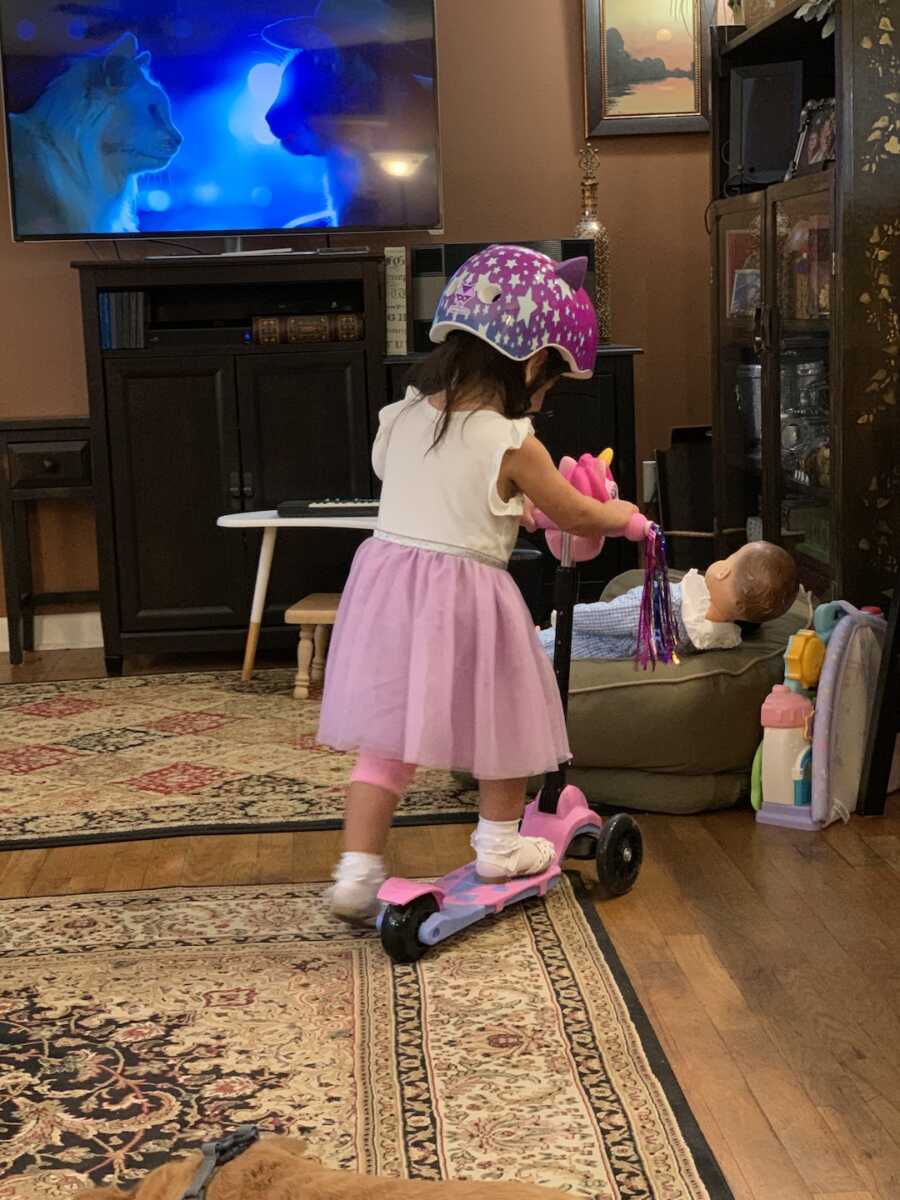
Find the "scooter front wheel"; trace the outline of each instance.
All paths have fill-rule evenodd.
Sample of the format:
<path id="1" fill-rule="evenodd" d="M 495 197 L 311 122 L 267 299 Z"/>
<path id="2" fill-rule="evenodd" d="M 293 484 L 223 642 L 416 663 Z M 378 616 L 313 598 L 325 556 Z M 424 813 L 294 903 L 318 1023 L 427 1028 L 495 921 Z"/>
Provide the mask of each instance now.
<path id="1" fill-rule="evenodd" d="M 643 855 L 643 846 L 641 833 L 637 824 L 631 816 L 620 813 L 605 822 L 597 837 L 596 862 L 598 879 L 601 889 L 609 898 L 626 894 L 634 885 L 639 874 Z"/>
<path id="2" fill-rule="evenodd" d="M 406 965 L 417 962 L 429 948 L 419 940 L 419 931 L 426 919 L 438 911 L 438 903 L 433 893 L 418 897 L 407 905 L 391 905 L 386 908 L 381 923 L 381 937 L 383 948 L 395 964 Z"/>

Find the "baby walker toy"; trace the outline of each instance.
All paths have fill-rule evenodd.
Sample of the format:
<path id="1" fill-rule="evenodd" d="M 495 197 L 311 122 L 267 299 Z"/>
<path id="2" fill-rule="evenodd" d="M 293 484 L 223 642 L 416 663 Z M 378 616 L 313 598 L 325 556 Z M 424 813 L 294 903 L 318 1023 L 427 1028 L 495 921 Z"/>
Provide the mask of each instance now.
<path id="1" fill-rule="evenodd" d="M 378 893 L 383 906 L 377 921 L 385 951 L 396 964 L 414 963 L 431 947 L 489 915 L 499 913 L 512 904 L 534 896 L 542 896 L 560 880 L 563 858 L 594 859 L 601 888 L 608 897 L 627 894 L 637 880 L 642 860 L 642 841 L 639 827 L 631 816 L 619 813 L 606 821 L 590 809 L 584 793 L 566 782 L 566 764 L 547 776 L 538 797 L 527 806 L 521 828 L 524 835 L 542 837 L 554 843 L 557 857 L 542 875 L 510 879 L 501 883 L 482 883 L 472 862 L 431 883 L 389 878 Z M 634 541 L 647 540 L 645 584 L 637 661 L 641 666 L 674 660 L 675 635 L 669 604 L 664 535 L 659 528 L 637 513 L 622 534 Z M 541 512 L 534 513 L 535 527 L 544 528 L 550 549 L 559 560 L 555 582 L 556 630 L 554 668 L 565 712 L 568 700 L 573 616 L 577 595 L 577 564 L 597 556 L 604 545 L 604 538 L 583 538 L 560 532 Z M 611 450 L 596 458 L 586 454 L 579 460 L 563 459 L 559 470 L 578 490 L 600 501 L 617 498 L 618 491 L 610 470 Z"/>

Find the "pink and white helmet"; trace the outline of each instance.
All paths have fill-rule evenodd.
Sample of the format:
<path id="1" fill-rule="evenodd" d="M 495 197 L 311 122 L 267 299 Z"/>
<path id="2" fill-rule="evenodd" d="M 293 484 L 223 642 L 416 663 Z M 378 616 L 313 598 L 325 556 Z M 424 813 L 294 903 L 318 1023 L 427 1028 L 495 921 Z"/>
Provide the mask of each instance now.
<path id="1" fill-rule="evenodd" d="M 523 362 L 542 349 L 556 348 L 571 368 L 565 374 L 585 380 L 594 374 L 599 331 L 594 307 L 583 285 L 588 263 L 582 256 L 559 263 L 540 252 L 515 246 L 495 245 L 471 257 L 452 277 L 441 296 L 430 333 L 431 341 L 441 344 L 454 329 L 472 333 L 512 360 Z"/>

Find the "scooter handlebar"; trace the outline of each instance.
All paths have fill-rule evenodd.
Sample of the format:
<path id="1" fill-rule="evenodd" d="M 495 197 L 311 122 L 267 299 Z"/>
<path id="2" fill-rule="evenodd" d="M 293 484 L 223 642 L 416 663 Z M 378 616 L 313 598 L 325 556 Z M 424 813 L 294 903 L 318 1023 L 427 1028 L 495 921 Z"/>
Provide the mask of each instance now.
<path id="1" fill-rule="evenodd" d="M 645 540 L 648 536 L 652 524 L 641 512 L 636 512 L 632 516 L 623 533 L 626 539 L 633 542 L 637 542 Z"/>
<path id="2" fill-rule="evenodd" d="M 631 517 L 626 527 L 622 530 L 610 535 L 618 537 L 623 536 L 628 540 L 635 542 L 644 541 L 647 537 L 652 523 L 641 513 L 636 512 Z M 558 527 L 552 520 L 539 510 L 534 509 L 531 514 L 531 519 L 525 524 L 529 532 L 533 532 L 538 528 L 555 532 L 559 531 Z"/>

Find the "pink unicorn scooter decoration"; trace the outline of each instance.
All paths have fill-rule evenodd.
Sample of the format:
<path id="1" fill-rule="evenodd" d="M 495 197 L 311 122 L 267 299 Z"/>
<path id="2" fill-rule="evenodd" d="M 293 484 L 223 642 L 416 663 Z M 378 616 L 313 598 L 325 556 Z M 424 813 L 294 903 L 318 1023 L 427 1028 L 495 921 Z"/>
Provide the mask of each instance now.
<path id="1" fill-rule="evenodd" d="M 416 962 L 428 949 L 489 915 L 498 913 L 515 902 L 543 895 L 559 881 L 563 858 L 595 859 L 600 886 L 608 896 L 623 895 L 635 885 L 643 856 L 640 829 L 629 814 L 617 814 L 607 821 L 591 810 L 583 792 L 566 782 L 566 768 L 563 764 L 558 771 L 547 776 L 539 795 L 526 809 L 521 829 L 524 835 L 544 837 L 556 848 L 555 860 L 543 874 L 496 883 L 482 883 L 472 862 L 431 884 L 391 877 L 378 892 L 383 906 L 378 919 L 383 946 L 395 963 Z M 637 513 L 620 536 L 647 542 L 645 584 L 637 660 L 641 665 L 674 659 L 674 627 L 669 610 L 665 558 L 665 540 L 661 530 Z M 578 537 L 560 532 L 542 512 L 533 512 L 533 528 L 544 528 L 549 548 L 558 559 L 555 600 L 557 615 L 554 667 L 565 711 L 568 698 L 573 612 L 577 596 L 577 564 L 598 555 L 606 539 Z M 619 496 L 611 470 L 612 450 L 597 457 L 585 454 L 578 460 L 563 458 L 560 472 L 576 489 L 603 503 Z"/>

